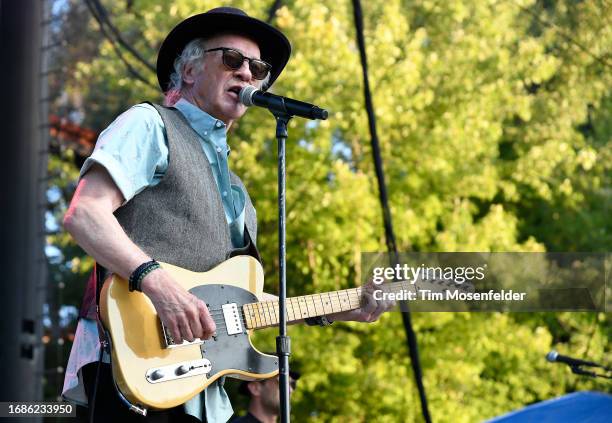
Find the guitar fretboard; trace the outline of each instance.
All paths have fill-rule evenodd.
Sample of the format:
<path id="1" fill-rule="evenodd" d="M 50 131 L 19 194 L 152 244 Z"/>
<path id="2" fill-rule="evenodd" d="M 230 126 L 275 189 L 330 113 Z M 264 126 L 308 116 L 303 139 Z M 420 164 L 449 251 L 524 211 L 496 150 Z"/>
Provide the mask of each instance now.
<path id="1" fill-rule="evenodd" d="M 287 298 L 286 306 L 287 318 L 288 323 L 303 319 L 357 309 L 361 307 L 362 287 L 317 294 Z M 257 329 L 279 325 L 279 306 L 278 301 L 264 301 L 255 303 L 245 304 L 243 308 L 247 329 Z M 402 281 L 379 285 L 374 288 L 387 292 L 397 293 L 403 290 L 416 290 L 420 288 L 408 281 Z"/>
<path id="2" fill-rule="evenodd" d="M 287 322 L 293 322 L 302 319 L 356 309 L 360 307 L 361 292 L 361 288 L 355 288 L 325 293 L 287 298 L 286 304 Z M 266 301 L 262 302 L 245 304 L 243 308 L 247 328 L 252 329 L 256 329 L 273 326 L 279 324 L 279 306 L 278 301 Z"/>

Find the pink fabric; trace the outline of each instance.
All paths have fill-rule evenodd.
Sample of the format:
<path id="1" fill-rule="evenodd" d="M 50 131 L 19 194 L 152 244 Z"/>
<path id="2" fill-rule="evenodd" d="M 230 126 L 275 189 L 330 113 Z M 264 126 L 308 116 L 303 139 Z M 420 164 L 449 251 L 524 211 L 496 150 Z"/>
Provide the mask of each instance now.
<path id="1" fill-rule="evenodd" d="M 175 89 L 172 89 L 165 93 L 164 106 L 169 107 L 174 106 L 175 103 L 181 98 L 181 94 L 179 90 Z"/>

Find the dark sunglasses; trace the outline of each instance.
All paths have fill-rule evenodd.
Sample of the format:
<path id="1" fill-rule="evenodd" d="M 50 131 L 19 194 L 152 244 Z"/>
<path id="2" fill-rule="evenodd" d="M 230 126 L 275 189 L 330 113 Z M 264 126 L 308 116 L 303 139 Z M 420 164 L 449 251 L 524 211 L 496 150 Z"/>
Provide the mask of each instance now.
<path id="1" fill-rule="evenodd" d="M 224 64 L 229 68 L 233 70 L 239 69 L 244 61 L 247 60 L 249 64 L 249 68 L 252 75 L 255 79 L 262 80 L 266 78 L 272 66 L 263 60 L 246 57 L 238 51 L 230 48 L 223 47 L 219 47 L 203 51 L 204 53 L 216 51 L 222 51 L 222 59 Z"/>

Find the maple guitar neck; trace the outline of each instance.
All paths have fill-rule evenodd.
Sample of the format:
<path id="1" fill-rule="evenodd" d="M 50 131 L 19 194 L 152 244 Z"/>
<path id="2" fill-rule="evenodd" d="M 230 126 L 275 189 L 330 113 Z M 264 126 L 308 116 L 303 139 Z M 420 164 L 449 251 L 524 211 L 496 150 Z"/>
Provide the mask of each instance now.
<path id="1" fill-rule="evenodd" d="M 354 310 L 361 307 L 362 287 L 322 293 L 287 298 L 286 307 L 288 323 L 304 319 L 346 311 Z M 278 301 L 263 301 L 243 305 L 246 327 L 250 329 L 259 329 L 279 325 L 279 306 Z M 397 293 L 405 289 L 414 289 L 413 285 L 407 281 L 380 284 L 375 288 L 387 292 Z"/>

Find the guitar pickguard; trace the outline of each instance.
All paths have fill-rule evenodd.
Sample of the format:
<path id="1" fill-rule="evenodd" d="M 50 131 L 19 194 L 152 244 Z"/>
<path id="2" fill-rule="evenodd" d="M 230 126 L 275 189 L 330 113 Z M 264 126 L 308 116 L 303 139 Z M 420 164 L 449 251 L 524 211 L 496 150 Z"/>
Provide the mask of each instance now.
<path id="1" fill-rule="evenodd" d="M 257 297 L 249 291 L 235 286 L 219 284 L 209 284 L 193 287 L 189 292 L 206 302 L 210 312 L 217 326 L 215 337 L 205 341 L 201 344 L 202 357 L 208 359 L 212 365 L 208 378 L 214 378 L 218 373 L 223 372 L 229 376 L 244 379 L 254 379 L 246 373 L 263 374 L 269 374 L 278 370 L 278 360 L 276 356 L 264 354 L 255 349 L 251 343 L 242 312 L 242 305 L 258 301 Z M 238 317 L 242 332 L 237 333 L 237 325 L 232 319 Z M 228 375 L 226 370 L 236 370 Z M 227 305 L 236 304 L 235 309 Z M 237 317 L 233 314 L 237 312 Z"/>

